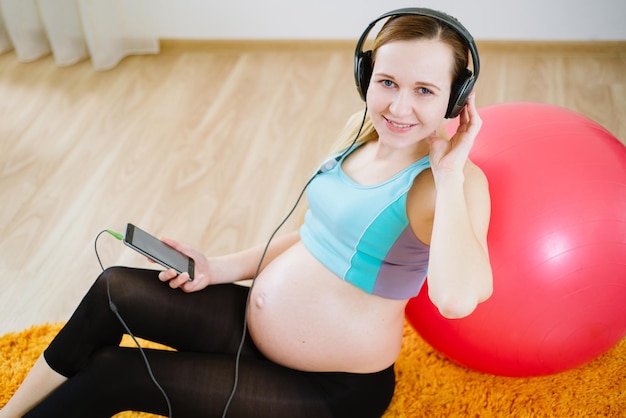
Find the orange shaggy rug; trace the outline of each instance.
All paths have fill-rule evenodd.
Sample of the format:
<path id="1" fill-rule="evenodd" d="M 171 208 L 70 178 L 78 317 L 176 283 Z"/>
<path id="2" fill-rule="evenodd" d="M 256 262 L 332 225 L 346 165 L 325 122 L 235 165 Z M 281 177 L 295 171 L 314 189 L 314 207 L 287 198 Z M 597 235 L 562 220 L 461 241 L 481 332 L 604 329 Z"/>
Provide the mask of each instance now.
<path id="1" fill-rule="evenodd" d="M 407 323 L 405 327 L 404 346 L 396 366 L 398 383 L 394 399 L 384 418 L 397 417 L 407 418 L 432 417 L 626 417 L 626 338 L 606 354 L 582 367 L 551 376 L 530 378 L 511 378 L 488 375 L 472 371 L 454 364 L 435 351 L 417 335 Z M 49 324 L 30 328 L 18 333 L 11 333 L 0 337 L 0 407 L 6 403 L 36 359 L 63 324 Z M 156 417 L 146 413 L 127 412 L 116 415 L 116 418 Z M 125 339 L 122 345 L 132 345 L 131 339 Z M 155 346 L 151 343 L 142 342 L 146 345 Z"/>

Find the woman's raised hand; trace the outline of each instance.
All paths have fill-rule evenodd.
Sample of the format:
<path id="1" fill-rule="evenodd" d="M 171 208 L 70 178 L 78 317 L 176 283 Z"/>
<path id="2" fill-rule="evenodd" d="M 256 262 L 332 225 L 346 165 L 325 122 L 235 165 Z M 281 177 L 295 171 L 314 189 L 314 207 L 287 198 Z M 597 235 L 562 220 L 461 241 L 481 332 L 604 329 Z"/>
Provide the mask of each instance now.
<path id="1" fill-rule="evenodd" d="M 452 173 L 462 173 L 468 158 L 475 139 L 482 125 L 482 121 L 475 106 L 475 96 L 473 92 L 469 96 L 467 103 L 461 111 L 460 116 L 459 125 L 455 134 L 448 141 L 444 138 L 438 137 L 436 133 L 429 137 L 431 166 L 436 181 L 440 178 Z"/>

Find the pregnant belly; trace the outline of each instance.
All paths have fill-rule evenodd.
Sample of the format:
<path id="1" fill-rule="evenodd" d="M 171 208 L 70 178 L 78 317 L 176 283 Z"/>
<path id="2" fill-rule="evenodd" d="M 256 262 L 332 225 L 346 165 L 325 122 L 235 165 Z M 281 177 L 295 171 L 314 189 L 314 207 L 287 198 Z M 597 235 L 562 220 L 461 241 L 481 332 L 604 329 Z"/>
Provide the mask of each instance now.
<path id="1" fill-rule="evenodd" d="M 337 277 L 314 258 L 301 243 L 297 243 L 266 267 L 256 281 L 252 290 L 248 321 L 252 337 L 261 351 L 270 359 L 291 368 L 310 371 L 340 371 L 366 373 L 382 370 L 394 362 L 399 352 L 401 344 L 405 301 L 391 300 L 368 294 Z"/>

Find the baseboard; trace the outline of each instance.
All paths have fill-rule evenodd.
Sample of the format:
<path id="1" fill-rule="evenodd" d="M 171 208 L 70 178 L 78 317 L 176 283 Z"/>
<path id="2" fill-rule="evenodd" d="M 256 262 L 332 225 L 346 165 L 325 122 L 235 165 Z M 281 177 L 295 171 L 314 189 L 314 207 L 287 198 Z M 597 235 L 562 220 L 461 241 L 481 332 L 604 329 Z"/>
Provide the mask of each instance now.
<path id="1" fill-rule="evenodd" d="M 350 50 L 354 48 L 356 40 L 317 40 L 313 39 L 295 40 L 278 40 L 226 39 L 222 40 L 212 39 L 201 40 L 187 39 L 164 39 L 160 41 L 162 51 L 173 50 L 232 50 L 237 51 L 246 50 Z M 487 49 L 491 51 L 496 51 L 522 53 L 545 52 L 551 51 L 581 53 L 599 53 L 626 54 L 626 41 L 538 41 L 496 40 L 481 40 L 476 42 L 479 49 Z"/>
<path id="2" fill-rule="evenodd" d="M 566 52 L 579 53 L 599 53 L 626 54 L 626 41 L 518 41 L 484 40 L 482 41 L 476 41 L 478 48 L 488 49 L 492 51 L 496 51 L 501 50 L 505 52 L 525 53 L 557 51 L 560 53 Z"/>

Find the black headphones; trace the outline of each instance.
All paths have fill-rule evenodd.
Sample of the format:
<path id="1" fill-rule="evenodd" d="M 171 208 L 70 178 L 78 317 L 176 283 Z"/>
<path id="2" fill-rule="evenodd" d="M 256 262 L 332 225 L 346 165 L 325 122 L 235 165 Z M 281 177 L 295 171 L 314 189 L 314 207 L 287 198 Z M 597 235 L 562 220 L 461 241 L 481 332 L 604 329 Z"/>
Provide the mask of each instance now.
<path id="1" fill-rule="evenodd" d="M 431 17 L 454 29 L 468 44 L 472 60 L 474 73 L 467 68 L 452 84 L 451 91 L 445 118 L 454 118 L 459 114 L 466 103 L 469 95 L 477 79 L 480 68 L 478 52 L 472 36 L 462 24 L 453 17 L 435 10 L 424 8 L 402 8 L 385 13 L 370 23 L 357 42 L 354 60 L 355 60 L 354 75 L 357 89 L 362 99 L 366 101 L 366 95 L 373 69 L 372 50 L 363 51 L 362 48 L 371 29 L 381 20 L 392 16 L 413 15 Z"/>

